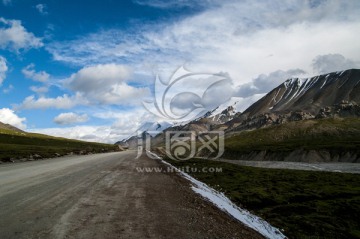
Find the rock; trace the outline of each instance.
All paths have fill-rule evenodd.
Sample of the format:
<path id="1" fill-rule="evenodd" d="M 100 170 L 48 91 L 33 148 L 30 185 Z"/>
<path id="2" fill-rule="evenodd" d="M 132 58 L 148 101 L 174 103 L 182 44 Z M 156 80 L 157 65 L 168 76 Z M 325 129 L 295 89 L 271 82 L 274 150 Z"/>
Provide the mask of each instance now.
<path id="1" fill-rule="evenodd" d="M 331 107 L 327 107 L 320 109 L 319 113 L 316 116 L 316 118 L 324 118 L 343 117 L 360 117 L 360 106 L 353 102 L 349 102 L 344 100 L 339 104 L 335 104 L 335 105 Z"/>
<path id="2" fill-rule="evenodd" d="M 87 151 L 83 150 L 81 150 L 80 152 L 79 150 L 79 155 L 87 155 Z"/>
<path id="3" fill-rule="evenodd" d="M 35 155 L 32 155 L 29 157 L 35 160 L 42 159 L 42 156 L 38 154 L 33 154 Z"/>
<path id="4" fill-rule="evenodd" d="M 289 121 L 299 121 L 308 119 L 312 119 L 316 117 L 314 116 L 310 113 L 301 111 L 296 111 L 298 112 L 291 112 L 291 114 L 289 118 Z"/>

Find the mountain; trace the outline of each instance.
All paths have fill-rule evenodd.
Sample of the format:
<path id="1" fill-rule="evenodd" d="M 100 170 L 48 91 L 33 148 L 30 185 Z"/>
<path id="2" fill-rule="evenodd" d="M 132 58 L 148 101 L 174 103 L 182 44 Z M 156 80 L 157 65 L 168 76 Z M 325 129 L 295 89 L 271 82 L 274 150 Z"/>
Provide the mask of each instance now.
<path id="1" fill-rule="evenodd" d="M 210 130 L 224 130 L 227 140 L 243 132 L 256 130 L 272 126 L 283 125 L 291 122 L 295 122 L 307 120 L 315 120 L 315 123 L 324 118 L 360 118 L 360 70 L 356 69 L 351 69 L 344 71 L 331 73 L 303 79 L 297 78 L 289 79 L 268 93 L 249 107 L 242 113 L 244 103 L 242 98 L 234 98 L 210 111 L 198 118 L 188 123 L 180 124 L 167 128 L 164 132 L 153 137 L 152 144 L 155 148 L 164 146 L 164 133 L 166 130 L 177 131 L 191 131 L 200 132 Z M 322 134 L 326 134 L 326 131 L 330 129 L 332 124 L 336 127 L 334 121 L 329 121 L 326 128 L 316 128 L 316 132 L 320 135 L 319 139 L 323 139 Z M 344 131 L 337 133 L 336 139 L 340 139 L 344 138 L 347 143 Z M 131 138 L 131 145 L 136 148 L 137 138 Z M 356 120 L 350 124 L 357 128 L 358 123 Z M 305 130 L 307 130 L 305 126 L 294 124 L 289 125 L 296 125 Z M 290 136 L 286 135 L 286 137 L 290 140 Z M 150 128 L 155 125 L 150 124 Z M 299 143 L 302 139 L 297 139 Z M 257 135 L 256 131 L 253 135 Z M 262 146 L 257 149 L 260 150 Z"/>
<path id="2" fill-rule="evenodd" d="M 7 130 L 8 130 L 21 133 L 25 131 L 23 131 L 9 124 L 7 124 L 0 122 L 0 129 Z"/>
<path id="3" fill-rule="evenodd" d="M 161 121 L 157 122 L 146 122 L 142 125 L 134 132 L 128 137 L 119 141 L 116 142 L 115 145 L 119 145 L 124 148 L 129 148 L 133 149 L 137 148 L 138 144 L 138 139 L 139 137 L 143 137 L 145 135 L 150 135 L 151 137 L 155 137 L 160 134 L 165 130 L 172 126 L 172 124 L 164 121 Z"/>
<path id="4" fill-rule="evenodd" d="M 233 97 L 226 102 L 220 105 L 214 109 L 206 113 L 201 117 L 195 120 L 198 121 L 204 118 L 208 119 L 214 122 L 220 123 L 224 123 L 230 120 L 238 113 L 240 113 L 241 107 L 242 106 L 238 103 L 240 102 L 241 98 L 235 97 Z"/>
<path id="5" fill-rule="evenodd" d="M 208 112 L 203 116 L 186 124 L 180 124 L 180 126 L 171 128 L 173 130 L 192 130 L 196 131 L 213 130 L 224 130 L 229 133 L 258 128 L 270 125 L 282 124 L 287 122 L 318 118 L 325 118 L 337 116 L 341 117 L 356 116 L 360 116 L 360 110 L 358 104 L 360 104 L 360 70 L 356 69 L 352 69 L 344 71 L 326 74 L 304 79 L 298 78 L 289 79 L 268 93 L 249 107 L 242 113 L 240 112 L 244 103 L 242 98 L 232 98 L 227 102 Z M 259 99 L 259 95 L 253 97 Z"/>
<path id="6" fill-rule="evenodd" d="M 354 117 L 336 118 L 323 118 L 294 121 L 290 121 L 282 124 L 275 124 L 250 130 L 241 130 L 227 132 L 227 136 L 225 140 L 225 149 L 222 157 L 228 159 L 262 161 L 283 161 L 306 162 L 343 162 L 360 163 L 360 117 Z M 201 156 L 209 156 L 209 154 Z"/>
<path id="7" fill-rule="evenodd" d="M 245 110 L 242 117 L 250 117 L 265 113 L 294 112 L 299 110 L 316 115 L 322 108 L 339 104 L 344 101 L 360 104 L 360 69 L 352 69 L 341 72 L 336 72 L 304 79 L 297 78 L 289 79 L 271 91 L 265 96 Z"/>
<path id="8" fill-rule="evenodd" d="M 239 112 L 238 101 L 234 99 L 208 112 L 204 116 L 184 125 L 169 128 L 169 130 L 190 130 L 194 131 L 221 130 L 225 131 L 225 152 L 223 156 L 227 158 L 251 160 L 277 160 L 311 162 L 317 161 L 322 162 L 326 161 L 331 162 L 360 162 L 359 138 L 360 122 L 360 69 L 351 69 L 344 71 L 331 73 L 303 79 L 295 78 L 287 80 L 247 108 L 243 113 Z M 152 146 L 160 150 L 164 145 L 164 134 L 159 134 Z M 213 153 L 205 151 L 199 152 L 197 156 L 208 157 Z"/>
<path id="9" fill-rule="evenodd" d="M 147 122 L 145 123 L 140 127 L 137 129 L 137 132 L 145 133 L 144 132 L 148 133 L 152 136 L 154 136 L 160 133 L 164 130 L 172 126 L 172 124 L 164 121 L 160 121 L 162 122 Z"/>
<path id="10" fill-rule="evenodd" d="M 303 79 L 297 78 L 289 79 L 271 91 L 244 111 L 242 114 L 227 122 L 227 131 L 235 132 L 239 131 L 252 129 L 272 125 L 282 124 L 287 122 L 318 118 L 360 116 L 360 110 L 358 105 L 360 104 L 360 70 L 356 69 L 351 69 L 344 71 L 331 73 Z"/>

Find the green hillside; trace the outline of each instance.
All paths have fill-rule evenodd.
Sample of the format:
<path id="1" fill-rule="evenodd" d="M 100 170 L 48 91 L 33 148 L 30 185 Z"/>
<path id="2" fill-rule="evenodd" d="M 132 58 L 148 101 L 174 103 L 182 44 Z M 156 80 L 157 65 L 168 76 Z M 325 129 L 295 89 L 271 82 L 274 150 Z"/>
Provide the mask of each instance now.
<path id="1" fill-rule="evenodd" d="M 53 157 L 70 153 L 79 154 L 96 153 L 114 151 L 118 150 L 118 147 L 110 144 L 95 143 L 68 139 L 56 137 L 40 134 L 17 131 L 6 129 L 0 129 L 0 161 L 9 161 L 15 159 L 30 158 L 30 155 L 40 155 L 42 158 Z"/>
<path id="2" fill-rule="evenodd" d="M 265 150 L 269 152 L 290 152 L 297 149 L 312 150 L 325 150 L 358 151 L 360 148 L 360 118 L 341 118 L 337 119 L 327 119 L 307 120 L 291 122 L 285 124 L 258 129 L 250 131 L 244 131 L 225 139 L 225 153 L 227 157 L 259 151 Z"/>

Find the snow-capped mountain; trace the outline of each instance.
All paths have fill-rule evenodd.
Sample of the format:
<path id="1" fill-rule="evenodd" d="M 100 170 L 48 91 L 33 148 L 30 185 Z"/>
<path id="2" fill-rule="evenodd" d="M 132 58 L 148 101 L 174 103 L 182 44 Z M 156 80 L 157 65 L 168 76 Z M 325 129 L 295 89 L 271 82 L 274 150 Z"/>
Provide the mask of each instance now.
<path id="1" fill-rule="evenodd" d="M 177 130 L 193 130 L 197 131 L 206 130 L 215 130 L 238 131 L 262 127 L 269 125 L 287 123 L 285 122 L 316 118 L 326 117 L 337 114 L 341 117 L 348 115 L 352 115 L 356 117 L 358 113 L 358 104 L 360 104 L 360 70 L 354 69 L 344 71 L 331 73 L 303 79 L 295 78 L 287 80 L 264 96 L 258 95 L 253 96 L 253 104 L 242 113 L 241 112 L 248 102 L 244 102 L 244 98 L 233 98 L 227 102 L 208 112 L 204 116 L 184 125 Z M 335 109 L 340 112 L 331 113 Z"/>
<path id="2" fill-rule="evenodd" d="M 243 111 L 250 105 L 255 102 L 263 96 L 265 95 L 263 94 L 256 94 L 251 97 L 245 98 L 237 97 L 233 97 L 231 98 L 226 102 L 220 105 L 214 109 L 206 113 L 201 117 L 197 119 L 197 121 L 202 119 L 205 118 L 210 120 L 216 123 L 222 124 L 227 122 L 229 121 L 238 115 Z"/>
<path id="3" fill-rule="evenodd" d="M 164 130 L 172 126 L 172 124 L 164 121 L 160 122 L 148 122 L 144 123 L 141 127 L 138 128 L 136 132 L 147 133 L 151 135 L 152 136 L 154 136 L 160 133 Z"/>
<path id="4" fill-rule="evenodd" d="M 136 148 L 137 146 L 138 141 L 138 137 L 140 137 L 144 134 L 147 134 L 152 136 L 150 137 L 154 137 L 159 134 L 160 134 L 166 129 L 172 126 L 172 124 L 168 122 L 162 121 L 158 121 L 160 122 L 146 122 L 142 125 L 132 134 L 128 137 L 115 143 L 116 144 L 120 145 L 127 148 Z"/>
<path id="5" fill-rule="evenodd" d="M 340 72 L 335 72 L 310 78 L 302 79 L 297 78 L 293 79 L 289 79 L 271 91 L 265 96 L 244 111 L 243 116 L 249 117 L 265 113 L 297 111 L 299 110 L 313 114 L 317 114 L 321 108 L 334 105 L 344 101 L 360 103 L 360 70 L 356 69 L 352 69 Z"/>
<path id="6" fill-rule="evenodd" d="M 160 134 L 157 133 L 166 129 L 176 131 L 192 131 L 201 132 L 209 130 L 223 130 L 228 133 L 233 132 L 264 127 L 269 125 L 282 124 L 291 121 L 296 121 L 315 118 L 338 117 L 360 117 L 360 69 L 352 69 L 341 72 L 335 72 L 310 78 L 301 79 L 297 78 L 289 79 L 265 95 L 257 95 L 247 98 L 238 98 L 234 97 L 198 118 L 190 122 L 181 124 L 172 125 L 166 122 L 159 123 L 150 122 L 145 124 L 139 128 L 139 132 L 153 133 L 150 131 L 159 131 L 152 135 L 157 137 L 159 142 L 163 141 Z M 243 111 L 249 104 L 250 107 Z"/>
<path id="7" fill-rule="evenodd" d="M 233 97 L 226 102 L 220 105 L 214 109 L 206 113 L 201 117 L 195 120 L 199 121 L 204 118 L 206 118 L 219 123 L 223 123 L 231 119 L 236 113 L 240 112 L 240 111 L 237 107 L 240 100 L 240 98 L 234 97 Z"/>
<path id="8" fill-rule="evenodd" d="M 310 78 L 302 79 L 297 78 L 289 79 L 274 89 L 243 112 L 226 123 L 228 127 L 226 130 L 234 132 L 239 131 L 263 127 L 270 125 L 282 124 L 291 121 L 296 121 L 315 118 L 338 117 L 358 117 L 359 113 L 360 97 L 360 70 L 354 69 L 339 72 L 335 72 Z"/>

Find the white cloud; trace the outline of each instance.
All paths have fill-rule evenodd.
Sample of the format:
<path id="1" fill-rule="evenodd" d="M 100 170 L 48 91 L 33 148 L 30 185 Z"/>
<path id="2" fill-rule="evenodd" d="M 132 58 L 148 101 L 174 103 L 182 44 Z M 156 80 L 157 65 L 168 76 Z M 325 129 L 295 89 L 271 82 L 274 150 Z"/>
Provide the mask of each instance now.
<path id="1" fill-rule="evenodd" d="M 74 107 L 78 105 L 85 105 L 89 103 L 83 98 L 81 94 L 76 94 L 73 96 L 69 96 L 65 94 L 63 96 L 59 96 L 55 98 L 49 98 L 41 96 L 42 97 L 35 98 L 35 96 L 30 96 L 26 97 L 24 101 L 19 105 L 16 106 L 16 108 L 21 109 L 45 109 L 49 108 L 64 109 L 69 109 Z"/>
<path id="2" fill-rule="evenodd" d="M 28 128 L 27 132 L 33 132 L 45 134 L 54 136 L 59 137 L 63 137 L 73 139 L 96 142 L 113 143 L 117 141 L 117 137 L 110 134 L 111 130 L 110 126 L 72 126 L 74 127 L 54 128 L 29 129 Z"/>
<path id="3" fill-rule="evenodd" d="M 54 120 L 55 123 L 61 125 L 66 125 L 70 124 L 83 123 L 89 120 L 89 117 L 86 115 L 88 114 L 78 114 L 71 112 L 67 112 L 69 113 L 62 113 L 55 117 Z"/>
<path id="4" fill-rule="evenodd" d="M 232 81 L 228 75 L 219 73 L 221 74 L 205 74 L 195 75 L 187 77 L 183 75 L 179 78 L 177 78 L 176 84 L 172 84 L 171 87 L 166 88 L 167 92 L 160 92 L 166 96 L 162 102 L 166 104 L 169 100 L 171 110 L 178 115 L 182 115 L 194 109 L 195 105 L 201 105 L 204 109 L 205 112 L 216 107 L 221 104 L 229 100 L 233 93 L 233 86 Z M 172 98 L 168 98 L 170 92 Z"/>
<path id="5" fill-rule="evenodd" d="M 8 87 L 3 89 L 3 93 L 7 94 L 7 93 L 11 92 L 14 88 L 13 85 L 9 84 L 11 85 L 8 85 Z"/>
<path id="6" fill-rule="evenodd" d="M 7 62 L 5 58 L 1 56 L 0 57 L 0 86 L 1 86 L 3 82 L 6 77 L 6 73 L 8 69 L 7 64 Z"/>
<path id="7" fill-rule="evenodd" d="M 21 104 L 17 106 L 20 109 L 44 109 L 48 108 L 69 109 L 79 105 L 139 105 L 144 97 L 151 95 L 149 89 L 145 87 L 141 87 L 131 86 L 125 82 L 130 79 L 131 73 L 130 69 L 122 65 L 112 64 L 102 64 L 82 68 L 78 72 L 73 74 L 68 78 L 62 81 L 62 86 L 73 92 L 73 95 L 64 94 L 63 96 L 57 96 L 56 98 L 46 97 L 41 95 L 42 94 L 48 91 L 48 85 L 38 87 L 32 86 L 29 88 L 40 95 L 39 97 L 31 96 L 27 97 Z M 25 77 L 38 81 L 47 83 L 50 75 L 43 71 L 37 72 L 33 69 L 34 65 L 30 65 L 25 68 L 22 71 Z"/>
<path id="8" fill-rule="evenodd" d="M 48 14 L 47 9 L 47 5 L 45 4 L 38 4 L 34 7 L 39 11 L 39 13 L 43 15 L 47 15 Z"/>
<path id="9" fill-rule="evenodd" d="M 70 41 L 49 43 L 45 48 L 53 55 L 53 59 L 84 67 L 69 78 L 65 84 L 67 88 L 83 96 L 92 104 L 134 104 L 142 101 L 143 96 L 151 94 L 147 88 L 136 86 L 129 80 L 135 75 L 143 74 L 149 79 L 153 79 L 153 72 L 160 72 L 162 77 L 166 81 L 174 70 L 188 61 L 187 68 L 193 72 L 228 72 L 235 85 L 242 85 L 232 94 L 230 89 L 224 89 L 216 94 L 210 91 L 209 104 L 217 104 L 210 101 L 225 96 L 241 96 L 241 107 L 245 109 L 263 94 L 290 77 L 301 75 L 302 71 L 307 72 L 303 77 L 315 74 L 324 69 L 348 67 L 349 62 L 318 59 L 317 63 L 321 62 L 321 67 L 314 67 L 312 62 L 315 57 L 336 53 L 353 62 L 360 62 L 360 43 L 357 32 L 360 27 L 360 1 L 354 0 L 344 1 L 330 0 L 326 1 L 278 0 L 229 0 L 217 1 L 213 0 L 191 1 L 133 0 L 137 3 L 165 9 L 182 7 L 197 8 L 197 12 L 173 21 L 163 22 L 142 26 L 130 32 L 114 29 L 102 30 Z M 66 132 L 77 138 L 99 139 L 103 142 L 112 139 L 119 139 L 122 133 L 132 131 L 149 118 L 142 109 L 129 112 L 110 112 L 96 113 L 97 117 L 116 116 L 116 121 L 111 127 L 101 126 L 89 126 L 82 128 L 74 127 L 56 130 L 60 135 Z M 180 109 L 190 99 L 185 97 L 178 102 Z M 200 82 L 193 82 L 192 87 L 201 87 Z M 131 70 L 125 66 L 131 66 Z"/>
<path id="10" fill-rule="evenodd" d="M 94 33 L 76 40 L 52 44 L 47 48 L 53 55 L 55 60 L 63 61 L 82 65 L 109 62 L 117 62 L 132 65 L 136 71 L 144 71 L 144 65 L 148 64 L 152 67 L 166 70 L 169 73 L 185 62 L 190 61 L 189 68 L 194 71 L 228 72 L 237 84 L 242 84 L 248 82 L 262 73 L 268 74 L 279 69 L 285 70 L 300 68 L 312 75 L 311 61 L 314 57 L 335 52 L 355 61 L 360 61 L 360 52 L 353 49 L 360 49 L 360 42 L 356 33 L 360 27 L 359 15 L 360 1 L 355 0 L 345 1 L 302 1 L 298 0 L 278 1 L 255 1 L 251 0 L 239 1 L 225 0 L 223 1 L 208 1 L 209 5 L 206 10 L 171 23 L 164 23 L 140 27 L 135 34 L 124 32 L 116 29 Z M 164 4 L 166 1 L 156 1 Z"/>
<path id="11" fill-rule="evenodd" d="M 1 108 L 0 111 L 0 119 L 2 123 L 10 124 L 11 125 L 21 129 L 25 129 L 26 127 L 26 123 L 25 125 L 26 118 L 22 118 L 15 114 L 14 111 L 8 108 Z"/>
<path id="12" fill-rule="evenodd" d="M 315 58 L 312 63 L 313 69 L 320 74 L 322 74 L 337 71 L 360 67 L 360 61 L 356 63 L 353 60 L 347 59 L 342 55 L 340 54 L 328 54 L 326 55 L 320 55 Z"/>
<path id="13" fill-rule="evenodd" d="M 97 126 L 86 125 L 82 126 L 65 127 L 57 128 L 52 128 L 30 129 L 26 130 L 29 132 L 33 132 L 45 134 L 54 136 L 87 141 L 108 143 L 112 144 L 120 140 L 129 136 L 128 134 L 123 134 L 121 130 L 121 132 L 116 132 L 111 126 L 107 125 Z"/>
<path id="14" fill-rule="evenodd" d="M 9 48 L 9 49 L 17 52 L 20 50 L 26 50 L 32 48 L 38 48 L 43 46 L 42 39 L 38 38 L 32 33 L 27 31 L 22 24 L 20 20 L 8 20 L 4 18 L 0 17 L 0 49 L 4 49 Z"/>
<path id="15" fill-rule="evenodd" d="M 43 94 L 47 92 L 48 92 L 49 88 L 48 86 L 32 86 L 31 85 L 30 90 L 38 94 Z"/>
<path id="16" fill-rule="evenodd" d="M 306 72 L 300 69 L 294 69 L 286 71 L 279 70 L 269 73 L 271 74 L 265 75 L 267 74 L 262 74 L 252 80 L 251 82 L 238 86 L 235 91 L 233 95 L 233 96 L 240 97 L 249 97 L 255 94 L 260 94 L 267 93 L 276 87 L 281 84 L 286 80 L 290 78 L 303 76 Z"/>
<path id="17" fill-rule="evenodd" d="M 41 133 L 61 137 L 90 141 L 109 143 L 114 143 L 120 140 L 136 134 L 136 130 L 145 122 L 155 122 L 158 120 L 151 114 L 139 107 L 126 111 L 114 111 L 112 110 L 97 112 L 92 115 L 99 118 L 113 121 L 113 123 L 108 125 L 95 126 L 91 125 L 74 126 L 70 127 L 35 129 L 29 129 L 26 131 Z"/>
<path id="18" fill-rule="evenodd" d="M 123 65 L 115 64 L 98 64 L 100 65 L 88 66 L 83 68 L 76 73 L 71 76 L 67 83 L 70 88 L 76 91 L 90 92 L 98 89 L 119 83 L 123 82 L 129 79 L 131 75 L 131 70 L 127 67 Z"/>
<path id="19" fill-rule="evenodd" d="M 36 72 L 34 69 L 35 65 L 33 64 L 31 64 L 22 69 L 22 72 L 25 77 L 32 80 L 40 82 L 45 83 L 49 80 L 50 76 L 49 74 L 44 71 L 42 71 Z"/>
<path id="20" fill-rule="evenodd" d="M 95 104 L 125 105 L 141 103 L 141 99 L 150 95 L 150 90 L 145 87 L 137 87 L 129 85 L 125 81 L 129 80 L 131 76 L 131 71 L 128 67 L 118 64 L 101 64 L 97 65 L 84 67 L 65 81 L 65 86 L 74 91 L 83 94 L 88 99 Z"/>

